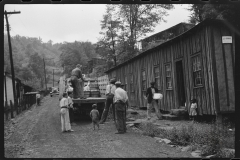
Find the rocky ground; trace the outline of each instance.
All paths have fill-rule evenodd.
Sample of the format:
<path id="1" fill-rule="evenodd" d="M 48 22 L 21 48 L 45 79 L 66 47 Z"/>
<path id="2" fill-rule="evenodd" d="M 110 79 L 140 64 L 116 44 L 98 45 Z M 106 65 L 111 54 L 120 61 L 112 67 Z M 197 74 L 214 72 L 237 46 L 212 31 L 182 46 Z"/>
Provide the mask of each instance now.
<path id="1" fill-rule="evenodd" d="M 4 128 L 4 139 L 5 157 L 8 158 L 132 158 L 171 157 L 179 158 L 180 157 L 192 157 L 191 152 L 182 150 L 181 148 L 173 147 L 171 145 L 164 143 L 158 143 L 155 138 L 144 136 L 139 133 L 137 128 L 129 126 L 126 134 L 114 134 L 116 131 L 113 121 L 109 120 L 104 125 L 100 125 L 100 130 L 93 131 L 90 119 L 81 119 L 76 121 L 76 125 L 72 126 L 74 132 L 68 133 L 61 133 L 58 100 L 58 96 L 54 97 L 45 97 L 42 101 L 41 106 L 34 106 L 29 110 L 23 112 L 15 118 L 5 123 Z M 157 120 L 153 118 L 152 121 L 161 125 L 166 127 L 170 127 L 172 122 L 164 120 Z M 143 119 L 146 111 L 141 111 L 141 115 Z"/>

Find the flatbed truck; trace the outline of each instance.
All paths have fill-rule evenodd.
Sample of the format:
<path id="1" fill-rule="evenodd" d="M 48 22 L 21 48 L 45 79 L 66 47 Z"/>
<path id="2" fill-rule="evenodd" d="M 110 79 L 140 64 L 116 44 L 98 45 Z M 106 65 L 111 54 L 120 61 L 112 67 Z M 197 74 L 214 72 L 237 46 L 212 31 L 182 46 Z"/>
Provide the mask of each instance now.
<path id="1" fill-rule="evenodd" d="M 107 98 L 101 97 L 100 96 L 100 91 L 98 90 L 96 90 L 96 83 L 93 91 L 92 89 L 92 93 L 93 92 L 91 95 L 91 89 L 90 91 L 84 91 L 84 96 L 90 96 L 85 98 L 87 99 L 73 99 L 73 105 L 75 113 L 74 117 L 78 116 L 85 115 L 90 117 L 90 112 L 92 109 L 92 104 L 97 104 L 97 108 L 99 112 L 100 116 L 100 118 L 105 107 L 106 99 Z M 63 75 L 60 79 L 59 84 L 59 90 L 60 92 L 59 97 L 61 98 L 62 95 L 66 88 L 66 84 L 65 81 L 67 81 Z M 92 97 L 93 96 L 95 97 Z"/>

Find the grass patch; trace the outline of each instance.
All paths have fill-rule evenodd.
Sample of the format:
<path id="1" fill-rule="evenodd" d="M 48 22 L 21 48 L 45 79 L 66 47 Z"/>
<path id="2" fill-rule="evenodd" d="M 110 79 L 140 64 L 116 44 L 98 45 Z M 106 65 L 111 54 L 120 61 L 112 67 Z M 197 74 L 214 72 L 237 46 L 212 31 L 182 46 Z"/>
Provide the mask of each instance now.
<path id="1" fill-rule="evenodd" d="M 146 136 L 155 137 L 159 135 L 160 134 L 160 130 L 153 124 L 149 122 L 145 122 L 147 123 L 142 123 L 139 125 L 139 129 L 142 130 L 142 134 Z"/>
<path id="2" fill-rule="evenodd" d="M 234 132 L 229 132 L 228 129 L 229 124 L 223 123 L 225 124 L 221 124 L 214 122 L 209 124 L 203 123 L 191 123 L 187 125 L 182 125 L 178 127 L 173 127 L 173 129 L 167 129 L 169 130 L 161 129 L 157 128 L 156 126 L 151 123 L 143 123 L 139 125 L 139 129 L 141 129 L 143 134 L 147 136 L 154 137 L 166 138 L 172 141 L 172 143 L 177 145 L 184 146 L 188 145 L 195 146 L 200 149 L 202 150 L 202 155 L 204 156 L 211 155 L 215 154 L 217 157 L 224 158 L 233 158 L 235 153 L 224 150 L 224 148 L 229 148 L 234 149 L 235 147 L 235 136 Z"/>

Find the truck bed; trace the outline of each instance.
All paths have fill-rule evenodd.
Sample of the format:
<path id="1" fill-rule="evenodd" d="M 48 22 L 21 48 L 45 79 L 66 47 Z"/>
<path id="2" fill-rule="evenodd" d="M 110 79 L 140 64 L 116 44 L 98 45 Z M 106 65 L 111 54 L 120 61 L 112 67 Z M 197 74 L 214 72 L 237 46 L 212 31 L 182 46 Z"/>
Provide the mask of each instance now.
<path id="1" fill-rule="evenodd" d="M 79 103 L 77 104 L 86 103 L 101 103 L 106 102 L 106 98 L 100 97 L 89 97 L 85 99 L 73 99 L 73 103 Z"/>

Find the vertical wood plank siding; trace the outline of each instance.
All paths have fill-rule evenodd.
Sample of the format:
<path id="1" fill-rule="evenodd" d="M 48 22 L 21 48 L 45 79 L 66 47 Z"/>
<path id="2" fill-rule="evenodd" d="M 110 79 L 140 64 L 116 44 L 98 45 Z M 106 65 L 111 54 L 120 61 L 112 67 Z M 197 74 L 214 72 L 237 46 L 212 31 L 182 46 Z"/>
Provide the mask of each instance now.
<path id="1" fill-rule="evenodd" d="M 146 83 L 148 88 L 150 86 L 150 82 L 155 80 L 154 73 L 154 67 L 159 67 L 159 76 L 160 76 L 158 89 L 163 93 L 163 99 L 159 101 L 160 110 L 170 111 L 171 109 L 180 107 L 177 82 L 177 72 L 176 63 L 180 61 L 182 62 L 183 72 L 183 79 L 187 108 L 190 109 L 190 100 L 195 97 L 198 101 L 198 113 L 201 115 L 214 115 L 220 112 L 225 112 L 234 111 L 235 106 L 234 83 L 234 52 L 235 44 L 234 33 L 225 26 L 212 24 L 203 25 L 194 30 L 189 34 L 184 34 L 173 40 L 149 50 L 143 55 L 124 64 L 108 72 L 110 78 L 115 70 L 118 79 L 126 85 L 125 78 L 127 76 L 127 90 L 131 106 L 146 107 L 147 103 L 142 86 L 142 71 L 145 71 L 146 75 Z M 195 55 L 200 57 L 202 80 L 202 86 L 198 87 L 194 86 L 192 59 Z M 166 63 L 171 65 L 172 90 L 167 89 L 166 74 Z M 233 36 L 233 43 L 229 44 L 222 44 L 222 36 Z M 134 75 L 134 92 L 131 92 L 130 83 L 130 76 Z"/>
<path id="2" fill-rule="evenodd" d="M 176 73 L 175 63 L 172 63 L 172 83 L 173 83 L 172 85 L 173 89 L 176 89 L 176 81 L 175 77 Z M 176 54 L 175 53 L 177 52 L 174 52 L 174 45 L 170 44 L 169 49 L 170 47 L 171 56 L 172 54 L 171 59 L 171 61 L 174 62 L 174 58 Z M 177 95 L 176 93 L 172 91 L 173 100 L 173 104 L 174 108 L 176 107 L 177 109 L 177 101 L 178 103 Z"/>
<path id="3" fill-rule="evenodd" d="M 188 42 L 187 38 L 183 40 L 183 54 L 184 52 L 183 56 L 184 62 L 183 64 L 185 69 L 184 68 L 185 72 L 185 78 L 186 84 L 185 82 L 186 94 L 186 102 L 187 108 L 189 111 L 190 107 L 189 109 L 190 105 L 189 106 L 190 102 L 190 96 L 191 98 L 190 89 L 190 85 L 189 80 L 190 82 L 189 73 L 189 68 L 188 61 L 189 63 L 188 56 Z"/>
<path id="4" fill-rule="evenodd" d="M 215 93 L 214 76 L 215 76 L 213 72 L 212 57 L 213 51 L 212 47 L 213 48 L 211 40 L 211 32 L 210 27 L 207 27 L 206 30 L 205 34 L 206 46 L 207 63 L 208 70 L 207 74 L 208 72 L 209 81 L 208 79 L 209 88 L 210 92 L 209 92 L 211 96 L 210 97 L 211 105 L 215 114 L 216 114 L 217 111 L 218 113 L 218 108 L 215 103 L 216 98 Z"/>
<path id="5" fill-rule="evenodd" d="M 214 55 L 217 74 L 217 78 L 218 86 L 218 95 L 220 106 L 220 111 L 227 111 L 227 97 L 225 75 L 224 59 L 223 54 L 221 38 L 218 37 L 221 37 L 220 31 L 218 28 L 214 27 L 213 26 L 212 30 L 214 38 L 213 41 L 214 45 L 215 55 Z M 222 94 L 219 94 L 220 93 Z"/>
<path id="6" fill-rule="evenodd" d="M 205 30 L 201 30 L 200 35 L 200 44 L 202 55 L 202 65 L 203 75 L 203 79 L 205 91 L 205 104 L 208 109 L 208 113 L 211 115 L 213 115 L 213 110 L 211 109 L 211 105 L 210 101 L 211 101 L 210 90 L 208 82 L 209 82 L 208 71 L 209 66 L 208 65 L 207 61 L 209 61 L 208 57 L 207 59 L 207 55 L 206 48 L 207 50 L 205 43 Z"/>
<path id="7" fill-rule="evenodd" d="M 228 111 L 230 111 L 234 110 L 235 106 L 235 100 L 234 79 L 234 73 L 233 68 L 234 70 L 233 52 L 232 48 L 233 48 L 234 43 L 225 43 L 227 44 L 222 44 L 223 48 L 223 51 L 225 55 L 226 67 L 226 71 L 225 69 L 226 75 L 226 84 L 228 84 L 228 91 L 227 89 L 228 97 L 228 101 L 229 99 L 228 106 Z M 222 36 L 228 36 L 232 34 L 224 28 L 221 28 L 221 32 Z"/>

